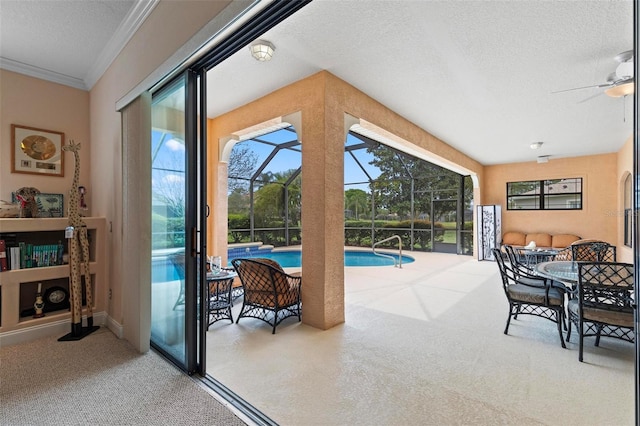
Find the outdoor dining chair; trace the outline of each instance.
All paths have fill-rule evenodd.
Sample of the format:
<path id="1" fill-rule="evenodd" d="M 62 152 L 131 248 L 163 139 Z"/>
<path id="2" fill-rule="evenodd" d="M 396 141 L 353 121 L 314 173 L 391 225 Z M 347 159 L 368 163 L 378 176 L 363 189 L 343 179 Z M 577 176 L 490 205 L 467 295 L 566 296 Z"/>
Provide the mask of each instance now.
<path id="1" fill-rule="evenodd" d="M 515 270 L 514 266 L 506 263 L 498 248 L 492 250 L 500 271 L 504 292 L 509 304 L 509 311 L 504 334 L 508 334 L 511 318 L 517 319 L 518 315 L 531 315 L 541 317 L 556 323 L 562 347 L 566 347 L 562 333 L 562 325 L 564 321 L 564 289 L 552 285 L 551 281 L 540 277 L 530 276 L 523 276 Z"/>
<path id="2" fill-rule="evenodd" d="M 276 326 L 284 319 L 296 315 L 301 322 L 301 292 L 302 277 L 285 273 L 279 264 L 271 259 L 261 258 L 253 258 L 251 259 L 233 259 L 232 263 L 243 285 L 244 292 L 243 305 L 236 321 L 237 324 L 242 317 L 253 317 L 266 322 L 272 326 L 272 334 L 275 334 Z"/>
<path id="3" fill-rule="evenodd" d="M 616 246 L 615 246 L 603 241 L 588 241 L 590 242 L 575 243 L 570 246 L 572 251 L 572 260 L 575 261 L 598 262 L 616 262 Z"/>
<path id="4" fill-rule="evenodd" d="M 524 277 L 534 275 L 533 270 L 525 263 L 524 258 L 513 246 L 509 245 L 505 245 L 504 250 L 510 263 L 514 270 L 517 274 Z"/>
<path id="5" fill-rule="evenodd" d="M 569 326 L 567 334 L 567 342 L 571 339 L 572 323 L 578 328 L 579 340 L 579 361 L 583 362 L 583 345 L 584 337 L 595 336 L 595 347 L 599 346 L 600 338 L 604 336 L 634 342 L 634 311 L 636 307 L 634 299 L 634 268 L 632 264 L 611 262 L 580 262 L 578 266 L 578 280 L 577 295 L 569 300 L 568 304 Z"/>
<path id="6" fill-rule="evenodd" d="M 553 260 L 556 261 L 571 261 L 572 259 L 572 247 L 570 246 L 562 249 L 558 251 L 558 253 L 554 256 Z"/>

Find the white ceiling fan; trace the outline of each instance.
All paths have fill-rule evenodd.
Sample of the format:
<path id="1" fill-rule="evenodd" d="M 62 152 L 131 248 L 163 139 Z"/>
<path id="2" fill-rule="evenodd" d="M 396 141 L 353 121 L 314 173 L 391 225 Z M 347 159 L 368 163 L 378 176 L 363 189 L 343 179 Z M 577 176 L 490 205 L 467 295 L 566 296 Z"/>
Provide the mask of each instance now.
<path id="1" fill-rule="evenodd" d="M 609 74 L 604 83 L 593 85 L 573 88 L 552 92 L 553 94 L 585 89 L 592 88 L 605 88 L 605 90 L 594 95 L 580 102 L 581 103 L 600 95 L 604 93 L 611 97 L 619 97 L 628 95 L 634 93 L 634 61 L 633 63 L 634 54 L 633 50 L 629 50 L 616 55 L 614 59 L 619 63 L 615 71 Z"/>

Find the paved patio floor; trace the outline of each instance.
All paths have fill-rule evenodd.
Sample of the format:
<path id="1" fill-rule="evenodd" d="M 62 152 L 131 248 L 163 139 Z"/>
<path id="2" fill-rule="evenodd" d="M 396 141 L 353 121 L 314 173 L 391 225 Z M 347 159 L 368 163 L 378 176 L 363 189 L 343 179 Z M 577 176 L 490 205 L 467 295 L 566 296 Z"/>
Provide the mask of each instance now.
<path id="1" fill-rule="evenodd" d="M 503 334 L 508 308 L 501 286 L 497 265 L 489 261 L 478 262 L 469 257 L 434 253 L 410 253 L 416 260 L 400 270 L 389 267 L 345 268 L 346 322 L 324 332 L 290 319 L 285 320 L 272 336 L 270 326 L 259 320 L 244 317 L 238 325 L 220 321 L 211 327 L 207 340 L 207 372 L 281 425 L 449 425 L 453 424 L 584 425 L 632 425 L 634 421 L 634 348 L 632 344 L 604 338 L 599 348 L 593 347 L 593 340 L 586 339 L 584 362 L 579 364 L 576 339 L 565 350 L 560 346 L 555 323 L 536 317 L 522 317 L 512 323 L 508 335 Z M 236 318 L 241 304 L 239 299 L 233 311 Z"/>

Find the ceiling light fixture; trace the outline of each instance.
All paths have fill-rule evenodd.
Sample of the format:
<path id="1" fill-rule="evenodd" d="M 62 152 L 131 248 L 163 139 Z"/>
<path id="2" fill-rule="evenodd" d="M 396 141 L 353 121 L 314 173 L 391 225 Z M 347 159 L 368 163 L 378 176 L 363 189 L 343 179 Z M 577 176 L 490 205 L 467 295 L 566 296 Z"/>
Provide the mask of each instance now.
<path id="1" fill-rule="evenodd" d="M 620 62 L 614 74 L 614 85 L 611 87 L 605 90 L 605 92 L 608 96 L 617 98 L 618 97 L 626 96 L 634 93 L 634 84 L 633 80 L 634 76 L 634 53 L 632 49 L 621 53 L 615 57 L 616 61 Z"/>
<path id="2" fill-rule="evenodd" d="M 271 60 L 275 50 L 275 46 L 271 43 L 267 41 L 263 40 L 258 40 L 253 43 L 250 46 L 251 55 L 257 60 L 262 62 Z"/>
<path id="3" fill-rule="evenodd" d="M 530 148 L 535 150 L 541 148 L 543 144 L 543 142 L 535 142 L 530 145 Z"/>
<path id="4" fill-rule="evenodd" d="M 549 160 L 550 155 L 544 155 L 542 156 L 538 156 L 537 159 L 537 163 L 547 163 Z"/>
<path id="5" fill-rule="evenodd" d="M 617 85 L 605 90 L 606 94 L 611 97 L 616 97 L 614 98 L 625 96 L 634 93 L 634 83 L 632 82 Z"/>

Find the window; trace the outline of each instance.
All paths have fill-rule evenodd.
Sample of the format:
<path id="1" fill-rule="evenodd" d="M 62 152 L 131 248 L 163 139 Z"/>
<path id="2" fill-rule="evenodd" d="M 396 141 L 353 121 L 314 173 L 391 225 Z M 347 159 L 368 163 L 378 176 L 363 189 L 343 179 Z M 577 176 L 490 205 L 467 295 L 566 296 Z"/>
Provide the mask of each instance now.
<path id="1" fill-rule="evenodd" d="M 631 204 L 632 196 L 632 186 L 631 175 L 628 175 L 624 182 L 624 245 L 632 248 L 632 237 L 633 233 L 632 222 L 633 212 Z"/>
<path id="2" fill-rule="evenodd" d="M 565 179 L 558 179 L 533 181 L 507 182 L 507 210 L 578 210 L 582 209 L 582 178 L 567 178 Z"/>

